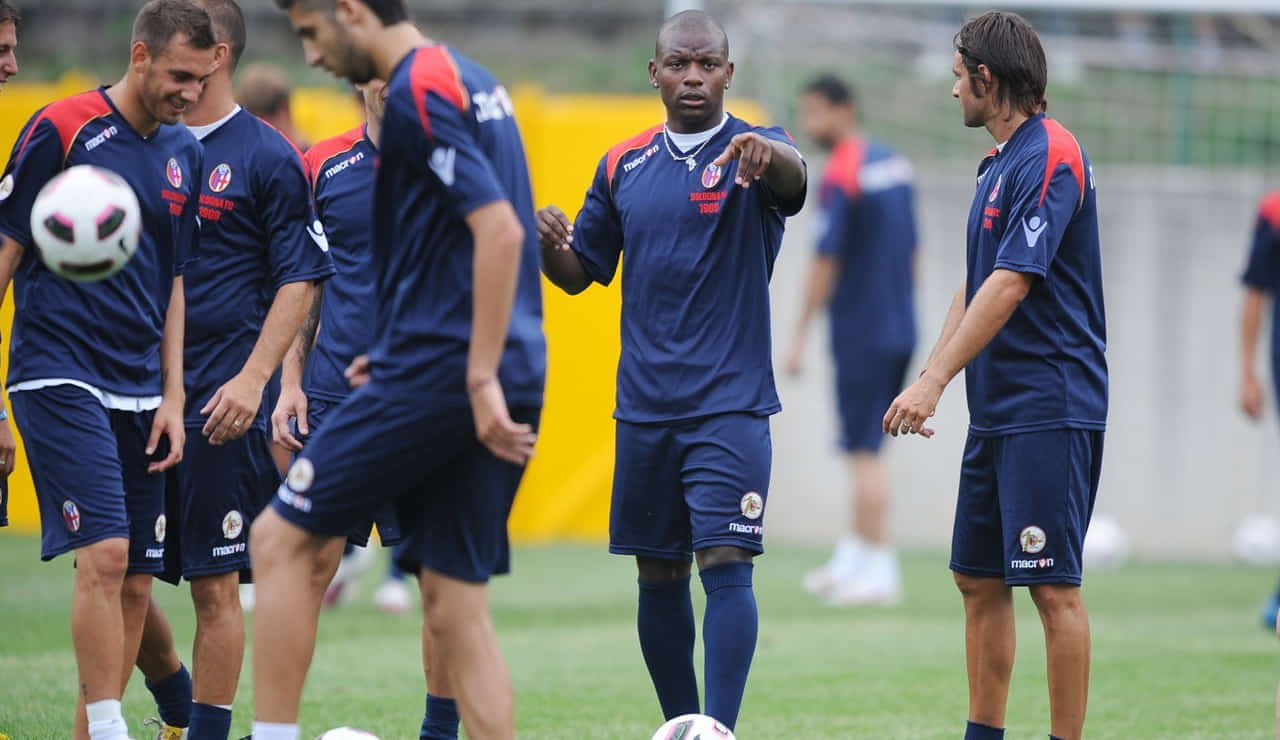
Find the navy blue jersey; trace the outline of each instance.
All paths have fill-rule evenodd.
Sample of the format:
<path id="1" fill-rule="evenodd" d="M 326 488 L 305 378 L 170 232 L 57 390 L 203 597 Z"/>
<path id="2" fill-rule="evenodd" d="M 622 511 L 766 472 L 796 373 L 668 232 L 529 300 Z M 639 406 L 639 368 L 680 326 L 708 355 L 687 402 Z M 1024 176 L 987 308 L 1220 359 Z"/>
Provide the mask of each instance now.
<path id="1" fill-rule="evenodd" d="M 1095 187 L 1088 157 L 1073 136 L 1057 122 L 1039 114 L 1024 123 L 1001 150 L 993 150 L 979 167 L 977 191 L 968 220 L 967 301 L 971 301 L 983 282 L 998 268 L 1037 276 L 1030 292 L 1003 328 L 965 370 L 972 434 L 997 435 L 1057 428 L 1104 430 L 1108 403 L 1108 375 L 1105 357 L 1106 328 Z"/>
<path id="2" fill-rule="evenodd" d="M 786 218 L 800 211 L 805 195 L 782 203 L 762 180 L 745 189 L 735 184 L 737 161 L 720 169 L 710 164 L 739 133 L 752 132 L 790 144 L 790 136 L 780 128 L 760 128 L 732 116 L 703 148 L 705 165 L 692 167 L 674 159 L 665 148 L 663 126 L 657 126 L 612 148 L 602 159 L 575 224 L 573 247 L 590 278 L 604 285 L 612 281 L 621 258 L 624 277 L 616 419 L 635 423 L 673 421 L 736 411 L 764 415 L 780 411 L 771 359 L 769 281 L 781 244 Z"/>
<path id="3" fill-rule="evenodd" d="M 914 206 L 913 170 L 910 162 L 876 140 L 847 138 L 834 149 L 825 170 L 821 188 L 822 229 L 817 252 L 840 260 L 839 277 L 830 301 L 829 319 L 834 351 L 854 358 L 868 351 L 884 354 L 910 355 L 917 338 L 914 305 L 914 258 L 917 242 Z"/>
<path id="4" fill-rule="evenodd" d="M 1280 190 L 1267 195 L 1259 205 L 1247 266 L 1242 279 L 1244 284 L 1275 297 L 1280 289 Z M 1273 300 L 1271 355 L 1275 364 L 1280 365 L 1280 309 L 1280 301 Z"/>
<path id="5" fill-rule="evenodd" d="M 199 413 L 219 387 L 240 372 L 254 348 L 277 290 L 288 283 L 324 279 L 335 272 L 323 231 L 315 216 L 303 157 L 280 132 L 243 109 L 203 139 L 205 154 L 199 213 L 201 221 L 199 258 L 191 263 L 185 274 L 186 304 L 185 376 L 187 397 L 186 424 L 200 426 L 207 420 Z M 261 405 L 253 427 L 265 430 L 270 409 Z"/>
<path id="6" fill-rule="evenodd" d="M 507 91 L 484 68 L 443 46 L 427 46 L 415 50 L 397 65 L 388 86 L 374 205 L 374 256 L 379 268 L 376 311 L 378 327 L 370 354 L 372 379 L 402 396 L 430 401 L 435 407 L 467 407 L 466 368 L 472 321 L 474 242 L 464 217 L 483 206 L 505 200 L 512 205 L 525 231 L 515 300 L 498 376 L 511 405 L 541 405 L 546 362 L 536 227 L 525 154 Z"/>
<path id="7" fill-rule="evenodd" d="M 134 130 L 101 88 L 54 102 L 36 113 L 19 136 L 0 187 L 0 232 L 26 247 L 14 277 L 15 314 L 8 381 L 10 386 L 24 381 L 56 378 L 76 380 L 111 393 L 129 396 L 157 396 L 162 394 L 160 345 L 174 279 L 195 249 L 198 229 L 196 212 L 203 148 L 183 125 L 162 125 L 146 139 Z M 43 185 L 65 168 L 84 164 L 106 168 L 123 177 L 134 190 L 141 208 L 141 233 L 136 253 L 125 267 L 108 279 L 92 283 L 75 283 L 50 272 L 39 259 L 30 230 L 30 214 L 35 198 Z"/>
<path id="8" fill-rule="evenodd" d="M 303 389 L 308 397 L 336 401 L 344 399 L 352 391 L 344 372 L 355 357 L 368 350 L 376 328 L 375 322 L 377 273 L 371 250 L 373 194 L 378 153 L 362 126 L 341 135 L 318 143 L 307 152 L 306 159 L 311 172 L 316 209 L 328 239 L 337 272 L 325 285 L 317 335 L 304 370 Z"/>

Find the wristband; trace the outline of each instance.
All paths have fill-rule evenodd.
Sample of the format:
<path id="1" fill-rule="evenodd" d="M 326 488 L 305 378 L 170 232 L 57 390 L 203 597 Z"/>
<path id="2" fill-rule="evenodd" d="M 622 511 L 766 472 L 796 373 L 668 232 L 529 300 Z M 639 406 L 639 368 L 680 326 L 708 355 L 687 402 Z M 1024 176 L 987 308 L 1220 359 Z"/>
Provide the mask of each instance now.
<path id="1" fill-rule="evenodd" d="M 7 410 L 3 405 L 0 405 L 0 421 L 4 421 L 8 419 L 8 415 Z"/>

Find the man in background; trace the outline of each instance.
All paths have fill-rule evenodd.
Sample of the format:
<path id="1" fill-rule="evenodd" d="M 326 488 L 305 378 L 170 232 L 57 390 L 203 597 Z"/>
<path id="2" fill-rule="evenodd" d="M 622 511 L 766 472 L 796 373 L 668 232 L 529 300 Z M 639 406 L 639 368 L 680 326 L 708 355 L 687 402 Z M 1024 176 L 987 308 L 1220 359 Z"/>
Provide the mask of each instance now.
<path id="1" fill-rule="evenodd" d="M 284 71 L 276 65 L 268 63 L 255 63 L 248 66 L 242 71 L 236 91 L 236 98 L 244 109 L 273 126 L 301 150 L 306 150 L 311 146 L 295 123 L 291 113 L 292 84 Z"/>
<path id="2" fill-rule="evenodd" d="M 832 75 L 823 75 L 806 86 L 800 102 L 801 126 L 809 138 L 830 153 L 820 192 L 821 207 L 820 234 L 786 368 L 791 376 L 801 373 L 810 323 L 822 309 L 827 308 L 840 420 L 840 444 L 854 483 L 849 530 L 838 543 L 827 565 L 805 576 L 807 590 L 838 605 L 894 604 L 901 599 L 901 576 L 896 554 L 890 546 L 887 520 L 890 491 L 888 475 L 881 457 L 883 412 L 901 389 L 916 341 L 913 268 L 917 239 L 914 211 L 913 169 L 909 161 L 878 141 L 861 135 L 856 97 L 847 84 Z"/>

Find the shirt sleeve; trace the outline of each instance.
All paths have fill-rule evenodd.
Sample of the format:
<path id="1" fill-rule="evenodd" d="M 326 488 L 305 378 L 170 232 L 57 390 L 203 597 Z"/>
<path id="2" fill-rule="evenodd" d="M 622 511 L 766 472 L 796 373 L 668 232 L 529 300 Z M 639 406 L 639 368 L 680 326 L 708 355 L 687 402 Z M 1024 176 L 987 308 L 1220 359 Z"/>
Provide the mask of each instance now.
<path id="1" fill-rule="evenodd" d="M 608 178 L 606 157 L 601 160 L 583 205 L 574 223 L 572 248 L 589 276 L 595 281 L 603 285 L 609 285 L 615 276 L 623 245 L 623 238 L 620 219 L 612 196 L 612 186 Z"/>
<path id="2" fill-rule="evenodd" d="M 456 215 L 462 219 L 479 208 L 488 204 L 509 199 L 498 179 L 491 163 L 475 138 L 466 112 L 433 90 L 428 90 L 425 105 L 429 127 L 427 134 L 427 168 L 431 175 L 443 189 Z"/>
<path id="3" fill-rule="evenodd" d="M 1031 157 L 1006 183 L 1010 195 L 1004 236 L 997 250 L 994 268 L 1032 274 L 1043 277 L 1048 273 L 1067 227 L 1079 209 L 1085 184 L 1079 180 L 1069 164 L 1059 163 L 1052 172 L 1046 172 L 1046 157 Z"/>
<path id="4" fill-rule="evenodd" d="M 839 258 L 844 256 L 846 246 L 854 241 L 856 237 L 860 210 L 860 198 L 850 195 L 836 186 L 829 196 L 829 202 L 823 210 L 817 246 L 818 255 Z"/>
<path id="5" fill-rule="evenodd" d="M 805 204 L 807 196 L 807 186 L 802 188 L 797 195 L 789 199 L 779 198 L 762 180 L 761 183 L 769 196 L 770 206 L 776 208 L 785 218 L 797 215 Z M 780 127 L 754 127 L 754 132 L 768 139 L 786 144 L 792 147 L 800 157 L 802 164 L 805 168 L 807 182 L 807 162 L 796 146 L 794 141 L 787 131 Z"/>
<path id="6" fill-rule="evenodd" d="M 44 119 L 38 113 L 28 123 L 17 140 L 3 178 L 0 182 L 0 233 L 13 239 L 27 248 L 33 245 L 30 223 L 30 217 L 34 202 L 42 187 L 63 169 L 63 148 L 60 135 L 52 122 Z"/>
<path id="7" fill-rule="evenodd" d="M 1280 231 L 1265 215 L 1260 213 L 1254 229 L 1252 242 L 1245 271 L 1242 277 L 1242 283 L 1249 287 L 1270 293 L 1276 289 L 1277 253 L 1280 243 Z"/>
<path id="8" fill-rule="evenodd" d="M 264 204 L 261 215 L 263 228 L 268 240 L 268 262 L 273 285 L 277 290 L 286 284 L 326 278 L 335 272 L 324 228 L 316 214 L 307 177 L 307 167 L 295 153 L 290 151 L 279 159 L 277 165 L 265 178 L 260 185 L 257 202 Z"/>

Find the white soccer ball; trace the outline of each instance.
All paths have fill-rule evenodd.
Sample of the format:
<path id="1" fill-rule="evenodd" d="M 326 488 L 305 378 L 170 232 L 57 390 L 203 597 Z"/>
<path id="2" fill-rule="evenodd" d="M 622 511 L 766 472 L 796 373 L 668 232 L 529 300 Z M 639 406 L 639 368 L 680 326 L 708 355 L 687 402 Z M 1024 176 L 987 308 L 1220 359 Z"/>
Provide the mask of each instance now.
<path id="1" fill-rule="evenodd" d="M 666 722 L 654 734 L 651 740 L 735 740 L 734 735 L 726 726 L 709 716 L 697 714 L 689 714 L 677 717 Z"/>
<path id="2" fill-rule="evenodd" d="M 1280 524 L 1272 517 L 1260 515 L 1251 515 L 1244 518 L 1238 526 L 1233 539 L 1233 548 L 1236 558 L 1246 563 L 1256 565 L 1272 565 L 1280 563 Z"/>
<path id="3" fill-rule="evenodd" d="M 1131 549 L 1129 538 L 1121 527 L 1114 519 L 1104 516 L 1094 516 L 1091 521 L 1084 540 L 1083 551 L 1084 566 L 1088 568 L 1103 569 L 1119 566 L 1128 559 Z"/>
<path id="4" fill-rule="evenodd" d="M 377 736 L 367 732 L 349 727 L 345 726 L 328 730 L 318 737 L 317 740 L 380 740 Z"/>
<path id="5" fill-rule="evenodd" d="M 65 170 L 46 183 L 35 199 L 31 213 L 32 235 L 44 264 L 56 274 L 75 281 L 92 282 L 106 279 L 124 267 L 137 249 L 141 226 L 141 213 L 138 200 L 133 190 L 123 178 L 110 170 L 88 165 L 80 165 Z"/>

